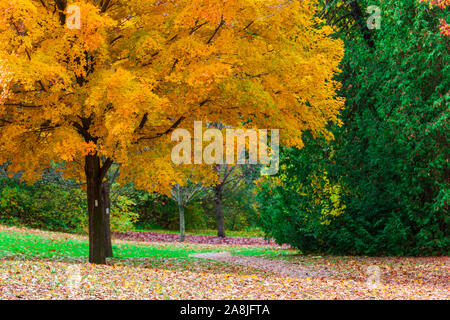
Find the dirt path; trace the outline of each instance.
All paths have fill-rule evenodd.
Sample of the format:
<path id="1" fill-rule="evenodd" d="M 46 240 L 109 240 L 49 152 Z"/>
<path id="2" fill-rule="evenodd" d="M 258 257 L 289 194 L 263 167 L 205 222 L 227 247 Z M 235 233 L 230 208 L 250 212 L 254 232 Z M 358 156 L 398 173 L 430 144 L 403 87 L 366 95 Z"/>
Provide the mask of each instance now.
<path id="1" fill-rule="evenodd" d="M 264 271 L 268 271 L 281 276 L 292 278 L 314 278 L 327 276 L 329 274 L 315 272 L 299 264 L 290 264 L 289 262 L 281 260 L 274 260 L 252 256 L 249 257 L 233 255 L 227 252 L 209 252 L 207 253 L 200 253 L 192 254 L 189 256 L 204 259 L 210 259 L 212 260 L 251 267 Z"/>

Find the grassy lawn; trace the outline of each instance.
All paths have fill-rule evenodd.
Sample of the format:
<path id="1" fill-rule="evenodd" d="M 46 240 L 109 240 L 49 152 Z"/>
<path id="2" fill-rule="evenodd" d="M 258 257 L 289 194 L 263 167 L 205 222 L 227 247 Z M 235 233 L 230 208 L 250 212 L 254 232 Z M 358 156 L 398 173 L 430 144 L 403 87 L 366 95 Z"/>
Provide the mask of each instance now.
<path id="1" fill-rule="evenodd" d="M 83 239 L 83 236 L 72 236 L 61 237 L 61 234 L 55 233 L 29 233 L 6 229 L 0 232 L 0 258 L 3 256 L 19 256 L 23 258 L 46 259 L 50 259 L 66 257 L 82 258 L 88 256 L 89 249 L 87 239 Z M 248 256 L 261 255 L 276 255 L 293 253 L 289 250 L 267 247 L 247 247 L 216 245 L 206 245 L 186 243 L 150 243 L 126 241 L 114 240 L 113 245 L 114 257 L 119 259 L 126 258 L 149 258 L 153 259 L 168 258 L 187 258 L 191 253 L 206 252 L 220 252 L 225 251 L 235 254 Z"/>
<path id="2" fill-rule="evenodd" d="M 88 247 L 87 236 L 0 226 L 0 299 L 219 299 L 449 299 L 449 257 L 425 257 L 419 258 L 348 257 L 301 255 L 296 251 L 267 246 L 263 247 L 214 244 L 137 242 L 133 241 L 114 240 L 113 244 L 115 257 L 108 259 L 107 265 L 95 265 L 87 263 Z M 246 265 L 189 257 L 191 253 L 226 252 L 247 257 L 243 258 L 266 263 L 285 262 L 291 268 L 306 269 L 309 273 L 305 278 L 283 275 L 274 270 L 258 269 L 257 265 Z M 369 266 L 377 267 L 378 281 L 373 287 L 367 285 Z M 74 275 L 78 282 L 75 288 L 69 284 Z"/>

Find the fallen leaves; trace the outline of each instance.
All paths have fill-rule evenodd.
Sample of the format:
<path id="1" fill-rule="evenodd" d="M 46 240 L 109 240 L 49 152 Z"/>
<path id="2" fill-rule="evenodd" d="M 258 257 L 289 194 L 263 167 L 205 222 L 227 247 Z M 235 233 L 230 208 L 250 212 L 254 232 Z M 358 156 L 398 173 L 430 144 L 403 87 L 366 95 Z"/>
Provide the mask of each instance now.
<path id="1" fill-rule="evenodd" d="M 194 251 L 198 257 L 164 257 L 160 254 L 153 256 L 131 256 L 108 259 L 108 265 L 97 265 L 86 263 L 86 258 L 81 256 L 46 256 L 44 252 L 38 257 L 17 253 L 0 252 L 0 299 L 7 299 L 436 299 L 449 300 L 450 294 L 449 257 L 347 257 L 274 254 L 276 248 L 215 244 L 196 244 L 141 242 L 115 240 L 115 246 L 136 246 L 133 254 L 154 248 L 155 252 L 171 252 L 175 250 Z M 82 241 L 85 237 L 38 231 L 3 229 L 3 231 L 15 233 L 18 242 L 24 234 L 49 240 Z M 261 252 L 271 253 L 261 257 Z M 227 251 L 221 254 L 217 251 Z"/>
<path id="2" fill-rule="evenodd" d="M 79 270 L 80 282 L 74 286 L 69 286 L 67 269 L 71 264 L 58 262 L 16 261 L 1 261 L 0 266 L 1 275 L 0 282 L 0 298 L 5 299 L 446 299 L 450 298 L 447 282 L 437 286 L 426 283 L 413 285 L 409 284 L 381 283 L 377 289 L 368 289 L 364 282 L 350 279 L 314 278 L 292 278 L 266 274 L 247 275 L 236 273 L 221 273 L 195 272 L 184 270 L 169 270 L 161 268 L 132 267 L 128 265 L 110 266 L 97 266 L 89 264 L 78 264 L 75 270 Z"/>
<path id="3" fill-rule="evenodd" d="M 274 246 L 275 244 L 272 240 L 268 241 L 261 237 L 230 237 L 220 238 L 215 236 L 205 235 L 185 235 L 185 242 L 191 243 L 208 244 L 218 244 L 241 245 Z M 179 235 L 175 233 L 146 232 L 138 232 L 132 231 L 123 233 L 113 232 L 113 237 L 117 239 L 153 242 L 179 242 Z"/>

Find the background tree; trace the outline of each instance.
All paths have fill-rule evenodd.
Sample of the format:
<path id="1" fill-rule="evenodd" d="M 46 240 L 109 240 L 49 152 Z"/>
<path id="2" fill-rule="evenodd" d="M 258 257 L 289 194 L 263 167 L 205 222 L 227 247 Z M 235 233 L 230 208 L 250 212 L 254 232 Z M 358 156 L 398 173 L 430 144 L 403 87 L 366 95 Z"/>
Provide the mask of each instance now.
<path id="1" fill-rule="evenodd" d="M 343 72 L 338 78 L 343 84 L 341 93 L 346 99 L 346 108 L 342 113 L 343 125 L 331 128 L 336 140 L 329 142 L 317 140 L 301 151 L 284 149 L 280 175 L 262 184 L 260 193 L 261 223 L 267 232 L 281 242 L 291 243 L 304 251 L 324 251 L 330 253 L 348 254 L 433 255 L 449 253 L 449 151 L 449 91 L 450 87 L 449 68 L 449 39 L 438 25 L 445 12 L 440 8 L 427 5 L 416 0 L 399 1 L 359 1 L 362 13 L 370 5 L 378 5 L 382 13 L 382 28 L 371 30 L 372 47 L 359 28 L 352 29 L 346 38 L 346 54 L 342 64 Z M 334 214 L 326 214 L 334 207 Z M 287 187 L 283 179 L 291 182 Z"/>
<path id="2" fill-rule="evenodd" d="M 339 71 L 338 65 L 344 53 L 342 41 L 329 38 L 332 28 L 316 26 L 319 21 L 314 18 L 316 0 L 293 1 L 191 0 L 166 1 L 148 0 L 115 1 L 105 0 L 0 0 L 0 163 L 11 160 L 11 171 L 24 171 L 24 180 L 35 181 L 50 162 L 65 162 L 64 177 L 86 182 L 89 223 L 89 262 L 105 264 L 105 203 L 102 194 L 104 180 L 114 161 L 121 164 L 120 181 L 132 181 L 139 188 L 170 193 L 171 183 L 180 179 L 170 161 L 170 134 L 176 127 L 192 128 L 194 120 L 222 122 L 237 127 L 282 128 L 285 145 L 303 147 L 302 132 L 308 130 L 317 135 L 329 135 L 326 124 L 339 121 L 337 116 L 343 105 L 343 100 L 335 96 L 340 84 L 331 78 Z M 81 29 L 66 28 L 67 8 L 72 3 L 81 9 Z"/>
<path id="3" fill-rule="evenodd" d="M 214 203 L 217 225 L 218 237 L 225 237 L 224 201 L 228 198 L 232 197 L 244 185 L 251 184 L 257 177 L 261 166 L 247 164 L 243 165 L 233 165 L 219 164 L 212 167 L 217 177 L 217 182 L 209 188 L 212 196 L 210 198 Z"/>
<path id="4" fill-rule="evenodd" d="M 194 199 L 204 188 L 203 184 L 198 183 L 194 183 L 187 181 L 185 185 L 182 186 L 178 184 L 174 185 L 171 192 L 172 194 L 172 199 L 177 202 L 179 211 L 180 225 L 180 242 L 183 242 L 185 239 L 185 209 L 186 205 Z"/>
<path id="5" fill-rule="evenodd" d="M 361 1 L 355 0 L 319 0 L 319 7 L 318 16 L 326 21 L 326 23 L 336 28 L 336 35 L 347 39 L 363 38 L 366 45 L 373 49 L 375 45 L 372 33 L 368 26 L 368 16 L 366 11 L 361 6 Z"/>

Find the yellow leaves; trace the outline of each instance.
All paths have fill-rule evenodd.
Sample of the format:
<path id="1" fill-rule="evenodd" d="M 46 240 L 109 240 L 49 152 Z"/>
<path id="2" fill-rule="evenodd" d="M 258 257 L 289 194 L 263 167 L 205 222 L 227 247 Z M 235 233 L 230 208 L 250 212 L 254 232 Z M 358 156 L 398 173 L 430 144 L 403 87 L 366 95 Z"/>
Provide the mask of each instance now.
<path id="1" fill-rule="evenodd" d="M 322 224 L 329 225 L 331 222 L 330 217 L 335 217 L 340 215 L 345 212 L 346 207 L 341 201 L 342 188 L 340 184 L 331 185 L 327 177 L 327 171 L 322 171 L 314 174 L 314 178 L 312 182 L 312 186 L 314 187 L 314 198 L 317 205 L 321 205 L 322 209 Z"/>
<path id="2" fill-rule="evenodd" d="M 10 94 L 10 88 L 9 86 L 12 79 L 12 74 L 8 69 L 7 64 L 3 61 L 2 60 L 0 55 L 0 105 L 4 103 L 9 96 Z"/>
<path id="3" fill-rule="evenodd" d="M 41 40 L 45 35 L 47 28 L 52 26 L 52 21 L 46 19 L 40 20 L 43 16 L 43 8 L 40 6 L 35 6 L 35 1 L 23 0 L 18 1 L 14 0 L 8 1 L 0 1 L 0 10 L 1 14 L 0 19 L 0 46 L 14 54 L 29 54 L 34 44 Z"/>
<path id="4" fill-rule="evenodd" d="M 224 7 L 228 1 L 221 1 L 195 0 L 191 0 L 189 5 L 186 5 L 183 11 L 185 11 L 179 17 L 183 19 L 177 23 L 183 23 L 182 21 L 186 19 L 190 22 L 189 25 L 192 26 L 194 25 L 195 21 L 207 21 L 214 25 L 218 25 L 222 19 L 222 15 L 224 11 Z"/>
<path id="5" fill-rule="evenodd" d="M 0 1 L 0 11 L 3 12 L 2 17 L 4 19 L 0 19 L 0 30 L 4 28 L 12 27 L 20 33 L 24 32 L 26 28 L 25 26 L 29 24 L 31 19 L 27 19 L 37 14 L 38 10 L 32 1 L 28 0 L 9 0 L 7 1 Z M 21 23 L 16 23 L 16 21 L 19 22 Z"/>
<path id="6" fill-rule="evenodd" d="M 215 83 L 219 83 L 229 75 L 231 71 L 230 66 L 223 64 L 219 62 L 215 63 L 214 62 L 208 65 L 204 65 L 196 69 L 196 72 L 193 72 L 188 75 L 186 80 L 186 84 L 198 90 L 209 91 L 213 88 L 211 86 Z"/>
<path id="7" fill-rule="evenodd" d="M 92 83 L 88 97 L 85 102 L 85 106 L 98 106 L 110 104 L 114 105 L 116 111 L 122 116 L 127 116 L 136 111 L 136 109 L 142 108 L 142 104 L 145 103 L 147 108 L 154 108 L 165 101 L 152 92 L 152 88 L 154 84 L 154 79 L 148 78 L 138 78 L 131 72 L 122 68 L 118 68 L 113 71 L 106 71 L 99 73 L 96 79 L 92 79 Z"/>
<path id="8" fill-rule="evenodd" d="M 174 168 L 170 159 L 170 142 L 168 138 L 172 126 L 191 128 L 193 120 L 216 122 L 238 127 L 245 118 L 249 128 L 280 129 L 282 143 L 288 146 L 303 147 L 302 132 L 309 130 L 315 135 L 331 136 L 326 129 L 327 122 L 339 122 L 337 116 L 343 105 L 342 99 L 336 98 L 337 83 L 331 80 L 336 73 L 343 54 L 343 42 L 329 38 L 330 28 L 314 29 L 314 1 L 252 0 L 180 0 L 175 3 L 145 0 L 118 1 L 103 14 L 94 2 L 85 0 L 69 2 L 81 8 L 81 29 L 69 29 L 61 23 L 59 12 L 45 9 L 39 1 L 23 0 L 0 0 L 0 118 L 13 123 L 0 128 L 0 158 L 14 157 L 24 169 L 39 169 L 50 161 L 67 161 L 68 175 L 82 177 L 82 157 L 95 152 L 101 156 L 108 156 L 123 164 L 122 173 L 143 188 L 169 191 L 172 181 L 182 181 L 183 175 Z"/>
<path id="9" fill-rule="evenodd" d="M 58 156 L 61 160 L 69 162 L 81 157 L 88 155 L 93 155 L 98 149 L 97 145 L 91 141 L 86 142 L 79 138 L 75 132 L 71 131 L 69 133 L 66 129 L 62 129 L 57 131 L 52 140 L 54 140 L 54 145 L 53 150 L 48 151 Z"/>
<path id="10" fill-rule="evenodd" d="M 104 40 L 106 35 L 106 30 L 115 26 L 118 23 L 106 15 L 100 15 L 100 9 L 92 4 L 84 1 L 77 1 L 79 2 L 70 3 L 79 7 L 81 11 L 81 29 L 69 29 L 69 34 L 72 33 L 79 37 L 81 41 L 84 45 L 84 49 L 90 52 L 94 51 L 99 48 L 101 44 Z"/>
<path id="11" fill-rule="evenodd" d="M 150 60 L 152 56 L 157 54 L 163 47 L 165 40 L 161 34 L 155 30 L 151 30 L 146 32 L 139 32 L 136 36 L 136 41 L 130 53 L 130 58 L 136 63 L 145 63 Z M 145 35 L 140 35 L 143 33 Z"/>
<path id="12" fill-rule="evenodd" d="M 154 80 L 151 78 L 137 77 L 129 71 L 122 68 L 118 68 L 114 71 L 106 71 L 100 74 L 97 79 L 93 79 L 91 85 L 88 96 L 84 103 L 85 107 L 93 113 L 97 115 L 97 120 L 93 125 L 97 134 L 104 129 L 103 138 L 103 143 L 112 149 L 116 147 L 128 148 L 135 139 L 144 116 L 146 114 L 146 124 L 151 125 L 164 123 L 166 117 L 164 113 L 167 106 L 167 100 L 159 97 L 153 93 L 151 89 L 154 85 Z M 104 110 L 109 110 L 105 114 Z"/>
<path id="13" fill-rule="evenodd" d="M 122 19 L 119 27 L 121 28 L 119 29 L 127 29 L 132 27 L 136 25 L 136 20 L 129 18 L 125 19 Z"/>

